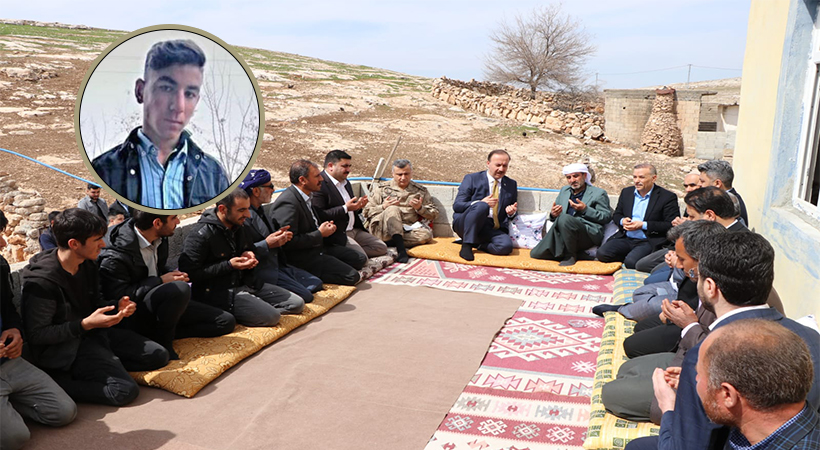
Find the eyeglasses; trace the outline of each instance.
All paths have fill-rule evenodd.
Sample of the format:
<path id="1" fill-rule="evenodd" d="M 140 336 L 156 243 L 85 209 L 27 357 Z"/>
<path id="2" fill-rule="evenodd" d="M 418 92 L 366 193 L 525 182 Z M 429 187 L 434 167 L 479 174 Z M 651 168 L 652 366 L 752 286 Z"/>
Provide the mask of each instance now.
<path id="1" fill-rule="evenodd" d="M 258 186 L 261 188 L 267 188 L 273 190 L 275 189 L 273 183 L 269 183 L 271 184 Z"/>

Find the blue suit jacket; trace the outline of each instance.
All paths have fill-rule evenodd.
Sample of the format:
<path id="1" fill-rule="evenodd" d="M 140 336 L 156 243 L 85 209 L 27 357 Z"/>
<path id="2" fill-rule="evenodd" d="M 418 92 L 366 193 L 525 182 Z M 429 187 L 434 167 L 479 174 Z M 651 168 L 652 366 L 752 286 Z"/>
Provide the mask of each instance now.
<path id="1" fill-rule="evenodd" d="M 727 438 L 729 429 L 711 422 L 706 415 L 696 389 L 696 367 L 700 343 L 687 352 L 682 366 L 676 398 L 675 409 L 664 414 L 661 421 L 658 450 L 722 449 Z M 797 334 L 805 341 L 811 353 L 814 366 L 814 381 L 807 400 L 812 409 L 817 410 L 820 405 L 820 334 L 813 330 L 785 317 L 772 308 L 740 312 L 727 318 L 719 323 L 715 329 L 738 320 L 747 319 L 760 319 L 776 321 Z"/>
<path id="2" fill-rule="evenodd" d="M 466 175 L 459 186 L 458 191 L 453 207 L 454 214 L 452 219 L 454 220 L 467 210 L 473 202 L 481 200 L 491 194 L 490 187 L 487 176 L 487 170 Z M 506 207 L 517 202 L 517 182 L 509 177 L 505 176 L 500 180 L 499 193 L 499 203 L 498 207 L 500 228 L 508 229 L 509 222 L 511 218 L 506 215 Z"/>

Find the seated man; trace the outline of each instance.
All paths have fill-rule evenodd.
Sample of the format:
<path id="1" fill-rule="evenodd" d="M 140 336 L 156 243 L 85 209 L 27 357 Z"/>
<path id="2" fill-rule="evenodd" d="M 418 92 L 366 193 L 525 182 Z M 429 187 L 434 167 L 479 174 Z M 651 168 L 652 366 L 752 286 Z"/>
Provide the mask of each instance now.
<path id="1" fill-rule="evenodd" d="M 101 187 L 91 183 L 87 183 L 87 195 L 79 201 L 77 207 L 84 209 L 100 217 L 105 221 L 108 222 L 109 209 L 107 204 L 104 200 L 100 199 Z"/>
<path id="2" fill-rule="evenodd" d="M 748 231 L 745 225 L 739 220 L 731 194 L 711 186 L 704 188 L 698 188 L 687 193 L 684 199 L 686 214 L 689 220 L 704 220 L 715 221 L 725 227 L 729 231 Z M 651 275 L 645 280 L 645 284 L 661 281 L 668 279 L 672 271 L 672 265 L 668 262 L 673 262 L 673 258 L 667 258 L 667 262 L 660 264 L 652 270 Z"/>
<path id="3" fill-rule="evenodd" d="M 191 40 L 171 40 L 154 44 L 146 55 L 143 78 L 137 80 L 134 91 L 136 102 L 143 105 L 142 127 L 135 128 L 123 143 L 95 158 L 92 163 L 94 170 L 109 187 L 127 199 L 147 207 L 162 209 L 181 209 L 208 202 L 228 188 L 229 182 L 225 171 L 219 162 L 199 148 L 184 129 L 194 114 L 200 95 L 206 59 L 204 52 Z"/>
<path id="4" fill-rule="evenodd" d="M 697 366 L 697 392 L 707 416 L 713 422 L 731 428 L 727 448 L 751 448 L 765 443 L 766 448 L 805 449 L 820 447 L 820 416 L 805 400 L 812 386 L 815 368 L 808 347 L 798 335 L 777 323 L 764 320 L 747 319 L 731 323 L 717 330 L 701 344 Z M 669 408 L 674 407 L 674 392 L 663 378 L 663 373 L 659 372 L 656 382 L 664 400 L 670 403 Z"/>
<path id="5" fill-rule="evenodd" d="M 510 161 L 510 155 L 504 150 L 494 150 L 489 153 L 487 162 L 488 170 L 466 175 L 460 185 L 453 207 L 453 230 L 462 239 L 462 246 L 459 256 L 468 261 L 474 260 L 473 247 L 496 255 L 509 255 L 512 251 L 512 242 L 508 233 L 509 222 L 517 213 L 517 182 L 505 175 Z"/>
<path id="6" fill-rule="evenodd" d="M 110 228 L 125 221 L 125 215 L 118 211 L 109 209 L 108 218 L 108 227 Z"/>
<path id="7" fill-rule="evenodd" d="M 282 314 L 300 314 L 304 307 L 304 302 L 298 295 L 256 278 L 253 269 L 259 264 L 253 252 L 253 243 L 247 238 L 243 224 L 250 215 L 250 199 L 243 189 L 236 189 L 216 203 L 216 207 L 205 210 L 185 238 L 182 253 L 179 259 L 179 269 L 189 275 L 192 285 L 192 299 L 216 307 L 233 314 L 237 323 L 250 327 L 271 327 L 278 323 Z"/>
<path id="8" fill-rule="evenodd" d="M 549 220 L 555 222 L 540 242 L 530 253 L 531 257 L 538 259 L 559 260 L 561 266 L 575 265 L 580 253 L 594 246 L 598 246 L 602 243 L 604 226 L 611 221 L 612 213 L 607 192 L 589 183 L 591 177 L 588 167 L 584 164 L 577 163 L 564 166 L 563 171 L 568 184 L 561 189 L 550 211 Z"/>
<path id="9" fill-rule="evenodd" d="M 406 263 L 409 259 L 406 248 L 430 242 L 433 238 L 433 232 L 430 225 L 437 217 L 439 212 L 426 188 L 412 180 L 412 163 L 405 159 L 399 159 L 393 162 L 392 171 L 393 180 L 374 185 L 369 197 L 371 201 L 364 207 L 365 224 L 372 234 L 385 241 L 387 245 L 396 247 L 398 252 L 397 262 Z"/>
<path id="10" fill-rule="evenodd" d="M 51 228 L 53 226 L 54 220 L 61 211 L 52 211 L 48 214 L 48 218 L 47 218 L 49 225 L 40 235 L 38 240 L 42 251 L 57 247 Z"/>
<path id="11" fill-rule="evenodd" d="M 665 262 L 668 262 L 668 258 L 670 254 L 674 254 L 674 245 L 670 242 L 665 246 L 655 251 L 649 255 L 639 260 L 636 264 L 635 269 L 642 272 L 651 272 L 656 268 Z M 690 173 L 685 175 L 683 184 L 685 193 L 688 193 L 697 189 L 700 187 L 700 181 L 699 174 L 695 173 Z M 688 214 L 684 211 L 683 216 L 675 218 L 672 222 L 673 227 L 678 225 L 689 218 Z"/>
<path id="12" fill-rule="evenodd" d="M 319 190 L 322 178 L 318 166 L 307 160 L 298 160 L 291 165 L 289 175 L 292 185 L 279 195 L 272 208 L 271 217 L 293 234 L 293 238 L 282 247 L 290 263 L 315 275 L 326 283 L 346 285 L 354 285 L 361 279 L 358 272 L 366 262 L 365 256 L 346 246 L 340 245 L 328 245 L 324 239 L 334 233 L 337 227 L 331 220 L 320 223 L 311 204 L 311 194 Z"/>
<path id="13" fill-rule="evenodd" d="M 313 293 L 323 289 L 322 280 L 304 270 L 288 265 L 281 247 L 293 237 L 293 233 L 286 227 L 281 227 L 274 219 L 270 219 L 263 209 L 263 205 L 270 203 L 274 188 L 269 171 L 262 169 L 254 169 L 249 172 L 239 187 L 248 193 L 251 207 L 250 211 L 251 217 L 245 221 L 244 225 L 249 238 L 254 242 L 254 252 L 259 263 L 256 269 L 256 276 L 265 283 L 273 284 L 299 295 L 307 304 L 313 300 Z"/>
<path id="14" fill-rule="evenodd" d="M 22 321 L 13 303 L 13 294 L 11 286 L 9 263 L 0 254 L 0 426 L 3 430 L 0 434 L 0 448 L 7 450 L 16 450 L 23 446 L 30 438 L 30 432 L 24 421 L 24 418 L 50 426 L 63 426 L 73 421 L 76 415 L 76 404 L 53 379 L 21 357 L 23 349 Z M 0 210 L 0 250 L 7 244 L 2 233 L 9 222 Z"/>
<path id="15" fill-rule="evenodd" d="M 787 318 L 774 309 L 764 305 L 772 289 L 774 258 L 774 249 L 763 237 L 755 233 L 743 233 L 724 233 L 710 237 L 705 240 L 699 263 L 698 292 L 705 308 L 714 312 L 716 319 L 710 327 L 713 333 L 735 321 L 754 318 L 777 322 L 799 335 L 811 352 L 814 369 L 811 389 L 806 399 L 812 409 L 817 410 L 820 404 L 820 340 L 816 331 Z M 667 377 L 677 388 L 676 399 L 672 402 L 667 401 L 665 393 L 656 391 L 662 415 L 659 436 L 641 438 L 630 441 L 626 448 L 630 450 L 643 449 L 685 449 L 720 448 L 728 430 L 709 421 L 696 389 L 696 370 L 700 343 L 687 352 L 680 368 L 670 367 L 660 377 Z M 756 372 L 745 376 L 758 376 Z M 743 341 L 745 346 L 754 344 Z"/>
<path id="16" fill-rule="evenodd" d="M 103 245 L 103 237 L 107 227 L 103 219 L 83 209 L 73 208 L 62 212 L 55 220 L 52 231 L 59 247 L 34 255 L 22 272 L 22 310 L 31 361 L 50 375 L 74 401 L 121 406 L 129 403 L 137 397 L 140 390 L 128 371 L 154 371 L 168 363 L 169 354 L 161 345 L 129 330 L 113 327 L 135 312 L 136 305 L 126 295 L 106 305 L 99 289 L 98 269 L 95 261 Z"/>
<path id="17" fill-rule="evenodd" d="M 134 209 L 132 218 L 111 229 L 109 237 L 111 244 L 103 249 L 98 259 L 102 293 L 107 298 L 116 298 L 127 295 L 137 306 L 136 313 L 122 321 L 118 326 L 130 329 L 157 342 L 165 347 L 172 359 L 178 359 L 171 342 L 174 338 L 220 336 L 234 331 L 235 320 L 232 315 L 218 308 L 199 302 L 190 302 L 191 294 L 187 274 L 167 267 L 169 240 L 180 221 L 176 215 L 158 215 Z"/>
<path id="18" fill-rule="evenodd" d="M 732 186 L 734 177 L 734 173 L 730 163 L 722 160 L 712 160 L 699 164 L 697 168 L 700 173 L 700 187 L 714 186 L 724 191 L 731 193 L 737 198 L 739 205 L 739 210 L 737 213 L 743 221 L 743 224 L 748 226 L 748 218 L 746 206 L 742 198 Z"/>
<path id="19" fill-rule="evenodd" d="M 699 307 L 697 316 L 693 311 L 697 306 L 697 292 L 694 288 L 692 295 L 686 299 L 689 303 L 679 300 L 672 302 L 666 301 L 670 315 L 665 324 L 660 321 L 654 327 L 641 329 L 629 337 L 624 343 L 624 347 L 631 359 L 621 366 L 615 379 L 604 385 L 602 391 L 602 400 L 607 410 L 616 416 L 635 421 L 660 421 L 660 412 L 653 403 L 654 395 L 651 383 L 652 374 L 657 367 L 664 369 L 672 365 L 679 365 L 688 349 L 698 342 L 705 334 L 699 326 L 688 327 L 690 323 L 696 324 L 702 320 L 701 326 L 706 327 L 714 320 L 714 315 Z M 705 240 L 710 236 L 726 232 L 725 228 L 713 222 L 703 221 L 688 221 L 670 230 L 676 237 L 677 261 L 687 275 L 685 283 L 696 287 L 698 258 Z M 683 337 L 690 339 L 685 346 L 681 342 Z M 692 336 L 687 336 L 688 331 L 692 331 Z"/>
<path id="20" fill-rule="evenodd" d="M 672 221 L 680 215 L 677 198 L 673 193 L 655 184 L 657 172 L 653 165 L 644 163 L 634 166 L 633 173 L 634 186 L 624 188 L 621 193 L 612 219 L 621 229 L 597 250 L 597 258 L 603 262 L 624 262 L 625 268 L 634 269 L 637 261 L 667 243 L 666 233 L 672 226 Z"/>
<path id="21" fill-rule="evenodd" d="M 321 220 L 332 221 L 337 227 L 333 234 L 325 238 L 326 245 L 346 246 L 361 254 L 365 259 L 385 255 L 387 251 L 387 244 L 365 230 L 360 213 L 361 209 L 368 204 L 368 198 L 364 196 L 358 198 L 353 196 L 352 188 L 347 178 L 350 172 L 351 158 L 346 152 L 339 150 L 333 150 L 327 154 L 324 162 L 325 170 L 321 172 L 322 181 L 320 189 L 312 194 L 312 205 Z"/>

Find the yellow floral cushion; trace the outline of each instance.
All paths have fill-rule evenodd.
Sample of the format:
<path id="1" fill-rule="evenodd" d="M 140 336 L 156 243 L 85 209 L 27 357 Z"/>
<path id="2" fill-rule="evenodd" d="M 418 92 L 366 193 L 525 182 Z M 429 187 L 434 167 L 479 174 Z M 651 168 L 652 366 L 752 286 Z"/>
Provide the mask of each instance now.
<path id="1" fill-rule="evenodd" d="M 592 394 L 589 427 L 583 447 L 588 450 L 623 449 L 630 440 L 659 433 L 659 427 L 651 423 L 641 423 L 625 420 L 606 412 L 601 399 L 602 386 L 615 378 L 621 365 L 627 360 L 623 347 L 623 340 L 633 333 L 635 322 L 627 319 L 617 312 L 607 312 L 597 364 Z M 614 303 L 621 304 L 630 299 L 633 291 L 642 284 L 647 275 L 633 270 L 621 270 L 615 274 Z"/>
<path id="2" fill-rule="evenodd" d="M 163 389 L 188 398 L 192 397 L 209 383 L 242 360 L 285 335 L 294 329 L 325 313 L 352 294 L 356 287 L 324 284 L 325 289 L 315 294 L 313 302 L 306 304 L 304 311 L 298 315 L 283 315 L 278 325 L 274 327 L 259 327 L 251 328 L 238 325 L 233 333 L 213 338 L 188 338 L 174 341 L 174 348 L 181 360 L 172 361 L 166 366 L 158 370 L 147 372 L 131 372 L 132 376 L 138 383 Z"/>
<path id="3" fill-rule="evenodd" d="M 408 254 L 413 257 L 418 258 L 437 260 L 482 266 L 491 266 L 495 267 L 553 272 L 595 275 L 606 275 L 614 273 L 621 267 L 622 263 L 604 263 L 597 261 L 578 261 L 574 266 L 559 266 L 559 262 L 535 259 L 531 258 L 529 249 L 521 248 L 514 248 L 511 254 L 502 256 L 489 254 L 481 251 L 474 251 L 475 260 L 469 262 L 459 257 L 460 245 L 452 243 L 456 238 L 448 237 L 439 237 L 434 239 L 429 243 L 408 249 Z"/>

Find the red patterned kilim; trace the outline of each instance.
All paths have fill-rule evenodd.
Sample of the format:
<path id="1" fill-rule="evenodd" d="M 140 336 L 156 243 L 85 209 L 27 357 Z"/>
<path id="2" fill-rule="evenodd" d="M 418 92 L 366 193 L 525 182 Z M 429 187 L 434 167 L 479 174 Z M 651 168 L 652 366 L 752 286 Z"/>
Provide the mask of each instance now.
<path id="1" fill-rule="evenodd" d="M 494 339 L 481 365 L 428 443 L 426 450 L 514 450 L 581 449 L 587 431 L 590 407 L 590 397 L 603 328 L 603 320 L 590 314 L 591 305 L 612 302 L 613 280 L 611 276 L 579 275 L 481 267 L 427 260 L 417 260 L 409 264 L 391 266 L 369 281 L 377 283 L 416 285 L 521 298 L 523 304 Z"/>
<path id="2" fill-rule="evenodd" d="M 601 303 L 611 303 L 614 284 L 614 277 L 606 275 L 581 275 L 467 265 L 433 260 L 415 259 L 409 264 L 395 264 L 381 271 L 368 281 L 375 283 L 433 287 L 441 289 L 469 292 L 475 292 L 521 299 L 530 302 L 539 302 L 531 305 L 531 309 L 568 313 L 591 313 L 591 307 Z"/>

